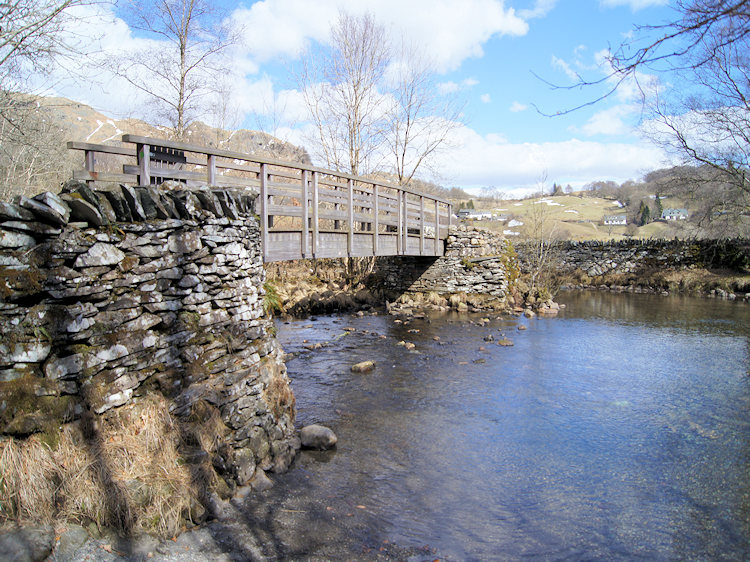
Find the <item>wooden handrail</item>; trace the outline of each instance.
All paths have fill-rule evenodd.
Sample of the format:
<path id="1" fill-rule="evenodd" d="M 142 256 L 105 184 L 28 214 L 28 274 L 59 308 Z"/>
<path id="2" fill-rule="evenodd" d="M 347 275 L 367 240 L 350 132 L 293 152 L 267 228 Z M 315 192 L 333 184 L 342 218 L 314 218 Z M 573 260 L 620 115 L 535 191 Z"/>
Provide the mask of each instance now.
<path id="1" fill-rule="evenodd" d="M 442 255 L 442 244 L 451 223 L 451 203 L 443 198 L 406 187 L 305 164 L 278 160 L 226 150 L 144 136 L 124 134 L 121 141 L 135 146 L 115 146 L 73 141 L 66 143 L 69 149 L 85 151 L 84 170 L 74 172 L 74 177 L 91 183 L 95 181 L 148 184 L 165 179 L 206 184 L 249 187 L 259 192 L 259 209 L 261 220 L 261 236 L 265 261 L 302 258 L 379 255 Z M 135 159 L 135 164 L 122 164 L 122 173 L 97 171 L 96 154 Z M 245 177 L 223 174 L 226 171 L 243 173 Z"/>

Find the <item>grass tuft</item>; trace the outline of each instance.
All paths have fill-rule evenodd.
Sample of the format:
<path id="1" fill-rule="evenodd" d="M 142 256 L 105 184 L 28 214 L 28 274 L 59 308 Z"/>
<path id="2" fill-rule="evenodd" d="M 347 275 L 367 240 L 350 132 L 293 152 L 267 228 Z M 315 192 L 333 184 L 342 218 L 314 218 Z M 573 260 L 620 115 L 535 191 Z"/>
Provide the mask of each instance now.
<path id="1" fill-rule="evenodd" d="M 193 480 L 189 469 L 179 456 L 181 434 L 164 398 L 154 396 L 116 410 L 89 428 L 84 423 L 70 424 L 63 427 L 52 448 L 35 435 L 25 440 L 8 439 L 0 442 L 0 523 L 25 522 L 50 523 L 61 520 L 112 528 L 123 533 L 149 532 L 164 537 L 172 536 L 181 529 L 202 492 Z"/>

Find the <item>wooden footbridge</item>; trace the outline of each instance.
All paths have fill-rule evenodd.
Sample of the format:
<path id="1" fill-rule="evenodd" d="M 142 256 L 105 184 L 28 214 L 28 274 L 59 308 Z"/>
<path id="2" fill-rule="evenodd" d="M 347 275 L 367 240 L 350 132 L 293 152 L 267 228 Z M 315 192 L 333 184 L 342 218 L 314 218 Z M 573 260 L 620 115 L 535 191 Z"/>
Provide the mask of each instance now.
<path id="1" fill-rule="evenodd" d="M 81 142 L 67 142 L 68 149 L 84 151 L 84 169 L 75 171 L 73 178 L 90 182 L 127 183 L 146 186 L 172 180 L 192 185 L 246 188 L 258 194 L 264 257 L 266 262 L 307 258 L 354 257 L 407 255 L 412 256 L 441 256 L 451 219 L 451 206 L 449 202 L 433 195 L 379 181 L 306 165 L 263 158 L 246 154 L 154 138 L 126 134 L 122 136 L 122 147 Z"/>

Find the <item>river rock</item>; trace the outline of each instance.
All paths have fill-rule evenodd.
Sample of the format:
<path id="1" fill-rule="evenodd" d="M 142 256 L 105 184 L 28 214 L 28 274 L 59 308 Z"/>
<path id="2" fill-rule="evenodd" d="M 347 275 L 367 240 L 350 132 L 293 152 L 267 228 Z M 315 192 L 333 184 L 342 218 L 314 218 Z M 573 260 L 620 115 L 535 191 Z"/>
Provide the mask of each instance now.
<path id="1" fill-rule="evenodd" d="M 362 362 L 356 364 L 351 367 L 351 372 L 367 372 L 371 371 L 375 369 L 376 365 L 375 361 L 370 360 Z"/>
<path id="2" fill-rule="evenodd" d="M 308 448 L 320 450 L 326 450 L 336 446 L 337 441 L 337 437 L 332 430 L 324 426 L 316 424 L 303 427 L 300 433 L 300 437 L 301 443 L 304 448 Z"/>
<path id="3" fill-rule="evenodd" d="M 47 526 L 14 528 L 0 534 L 0 559 L 4 560 L 37 562 L 47 559 L 51 552 L 54 544 L 55 534 L 53 527 L 48 525 Z"/>

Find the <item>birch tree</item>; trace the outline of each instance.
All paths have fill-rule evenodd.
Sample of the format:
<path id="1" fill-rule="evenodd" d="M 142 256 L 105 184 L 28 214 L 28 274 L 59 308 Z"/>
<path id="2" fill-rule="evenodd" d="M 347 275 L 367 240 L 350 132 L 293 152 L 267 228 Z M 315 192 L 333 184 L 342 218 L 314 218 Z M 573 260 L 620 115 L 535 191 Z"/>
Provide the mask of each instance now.
<path id="1" fill-rule="evenodd" d="M 298 81 L 314 131 L 311 144 L 328 167 L 356 174 L 366 174 L 384 168 L 393 172 L 401 184 L 408 184 L 419 171 L 429 167 L 432 158 L 448 141 L 450 133 L 458 124 L 459 111 L 456 105 L 441 96 L 436 80 L 437 72 L 416 50 L 396 52 L 385 29 L 369 14 L 355 16 L 342 12 L 332 28 L 330 46 L 316 48 L 306 56 Z"/>
<path id="2" fill-rule="evenodd" d="M 157 0 L 150 2 L 143 0 L 135 3 L 130 13 L 128 23 L 134 28 L 145 32 L 153 41 L 148 47 L 137 52 L 126 53 L 114 60 L 113 71 L 146 95 L 154 108 L 156 117 L 168 123 L 176 140 L 183 140 L 191 123 L 208 112 L 205 102 L 215 90 L 214 86 L 220 73 L 226 71 L 219 57 L 238 39 L 220 20 L 220 14 L 211 0 Z"/>
<path id="3" fill-rule="evenodd" d="M 437 72 L 432 64 L 414 47 L 402 48 L 400 60 L 396 65 L 395 78 L 391 91 L 392 99 L 386 115 L 387 127 L 386 141 L 393 170 L 400 185 L 408 185 L 419 169 L 428 168 L 434 172 L 432 165 L 437 153 L 448 146 L 451 132 L 459 126 L 460 108 L 454 96 L 441 95 L 436 78 Z"/>
<path id="4" fill-rule="evenodd" d="M 65 154 L 59 132 L 31 92 L 29 80 L 32 76 L 42 83 L 49 80 L 50 74 L 64 56 L 69 58 L 78 54 L 74 39 L 68 32 L 72 24 L 79 22 L 83 16 L 75 10 L 98 2 L 94 0 L 14 0 L 0 3 L 0 183 L 0 197 L 6 199 L 13 195 L 49 186 L 59 179 Z"/>
<path id="5" fill-rule="evenodd" d="M 355 174 L 366 173 L 373 169 L 373 158 L 382 143 L 385 130 L 385 108 L 384 101 L 378 90 L 390 60 L 390 48 L 384 28 L 376 23 L 372 15 L 355 16 L 342 12 L 331 30 L 331 44 L 327 52 L 316 51 L 310 54 L 304 62 L 304 67 L 299 80 L 301 90 L 316 132 L 315 144 L 319 154 L 330 168 Z"/>

